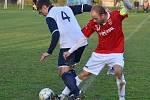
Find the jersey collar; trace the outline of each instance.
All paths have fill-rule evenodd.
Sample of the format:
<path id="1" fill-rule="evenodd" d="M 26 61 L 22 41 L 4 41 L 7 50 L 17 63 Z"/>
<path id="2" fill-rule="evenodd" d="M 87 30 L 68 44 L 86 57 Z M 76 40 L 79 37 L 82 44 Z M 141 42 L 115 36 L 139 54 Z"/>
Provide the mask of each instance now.
<path id="1" fill-rule="evenodd" d="M 53 6 L 50 6 L 48 9 L 48 13 L 50 11 Z"/>
<path id="2" fill-rule="evenodd" d="M 107 21 L 110 17 L 110 14 L 111 13 L 107 12 Z M 108 22 L 106 21 L 106 22 L 102 24 L 104 25 Z"/>
<path id="3" fill-rule="evenodd" d="M 110 13 L 108 11 L 107 13 L 108 17 L 107 15 L 107 21 L 110 17 Z"/>

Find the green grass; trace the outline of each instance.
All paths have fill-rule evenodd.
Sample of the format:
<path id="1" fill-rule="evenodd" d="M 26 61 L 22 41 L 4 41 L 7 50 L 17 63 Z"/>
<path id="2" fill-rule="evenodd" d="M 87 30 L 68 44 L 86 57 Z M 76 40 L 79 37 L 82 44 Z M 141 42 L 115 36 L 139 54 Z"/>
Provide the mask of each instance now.
<path id="1" fill-rule="evenodd" d="M 0 100 L 38 100 L 38 95 L 39 91 L 43 88 L 48 87 L 52 88 L 56 93 L 60 93 L 64 86 L 62 80 L 57 74 L 56 65 L 57 67 L 57 58 L 59 50 L 59 45 L 55 50 L 53 54 L 46 61 L 42 63 L 39 62 L 40 54 L 45 51 L 46 51 L 49 45 L 50 39 L 50 34 L 46 24 L 44 18 L 31 10 L 28 9 L 23 11 L 15 10 L 0 10 Z M 150 100 L 150 77 L 149 79 L 150 71 L 149 65 L 150 61 L 150 38 L 149 40 L 150 34 L 150 27 L 149 29 L 150 22 L 150 17 L 149 20 L 145 22 L 142 26 L 129 40 L 125 41 L 125 46 L 126 50 L 125 57 L 125 69 L 126 79 L 127 83 L 126 100 Z M 86 92 L 87 96 L 87 100 L 117 100 L 117 92 L 116 85 L 114 77 L 106 75 L 107 68 L 106 67 L 98 77 L 93 76 L 87 81 L 82 83 L 82 89 Z M 124 21 L 124 27 L 125 37 L 134 32 L 137 27 L 148 15 L 145 15 L 142 13 L 135 15 L 131 13 L 128 19 Z M 89 44 L 85 51 L 80 64 L 79 65 L 78 72 L 82 71 L 82 68 L 87 61 L 92 52 L 95 48 L 97 43 L 97 34 L 91 36 L 89 40 Z M 88 13 L 81 15 L 77 16 L 79 22 L 82 27 L 87 23 L 90 17 Z M 92 83 L 89 82 L 92 81 Z"/>

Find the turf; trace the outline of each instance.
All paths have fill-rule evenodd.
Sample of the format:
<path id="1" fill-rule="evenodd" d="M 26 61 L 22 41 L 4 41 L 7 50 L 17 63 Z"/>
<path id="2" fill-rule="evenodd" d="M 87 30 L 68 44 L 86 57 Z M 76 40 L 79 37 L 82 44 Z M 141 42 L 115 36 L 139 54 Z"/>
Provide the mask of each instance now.
<path id="1" fill-rule="evenodd" d="M 51 36 L 45 21 L 44 17 L 40 16 L 35 12 L 29 9 L 25 9 L 24 11 L 13 9 L 11 10 L 0 10 L 0 100 L 38 100 L 38 93 L 42 88 L 49 87 L 57 93 L 60 93 L 64 86 L 62 81 L 57 74 L 56 66 L 57 64 L 57 58 L 59 50 L 59 45 L 55 50 L 53 54 L 47 60 L 42 63 L 39 60 L 41 53 L 47 51 L 50 41 Z M 127 38 L 130 34 L 135 33 L 129 39 L 125 41 L 125 46 L 126 50 L 125 55 L 125 72 L 127 84 L 126 99 L 129 100 L 150 100 L 150 77 L 149 79 L 150 71 L 149 65 L 150 53 L 150 27 L 149 29 L 150 22 L 150 18 L 135 32 L 136 28 L 140 25 L 142 21 L 150 15 L 145 15 L 142 13 L 135 15 L 134 13 L 130 13 L 128 19 L 123 22 L 124 27 L 125 38 Z M 95 77 L 95 76 L 90 77 L 90 79 L 82 83 L 81 88 L 85 91 L 87 96 L 86 100 L 117 100 L 117 92 L 116 85 L 114 77 L 106 75 L 107 67 L 106 67 L 99 76 Z M 88 46 L 85 51 L 78 68 L 79 73 L 90 56 L 97 44 L 97 34 L 95 34 L 90 37 Z M 89 14 L 87 13 L 77 16 L 77 18 L 82 28 L 87 22 L 90 18 Z"/>

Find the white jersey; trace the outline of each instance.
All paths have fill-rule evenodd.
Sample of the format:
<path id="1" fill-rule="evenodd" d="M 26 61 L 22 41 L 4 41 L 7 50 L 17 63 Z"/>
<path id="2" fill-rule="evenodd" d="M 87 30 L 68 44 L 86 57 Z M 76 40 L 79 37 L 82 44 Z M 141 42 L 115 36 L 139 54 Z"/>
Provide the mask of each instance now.
<path id="1" fill-rule="evenodd" d="M 62 7 L 52 7 L 49 12 L 47 16 L 47 17 L 51 17 L 52 18 L 56 21 L 58 28 L 58 29 L 60 33 L 60 48 L 70 48 L 76 44 L 80 38 L 83 38 L 84 36 L 78 23 L 75 16 L 74 15 L 70 7 L 66 6 Z M 83 46 L 86 45 L 87 45 L 87 40 L 83 45 Z"/>

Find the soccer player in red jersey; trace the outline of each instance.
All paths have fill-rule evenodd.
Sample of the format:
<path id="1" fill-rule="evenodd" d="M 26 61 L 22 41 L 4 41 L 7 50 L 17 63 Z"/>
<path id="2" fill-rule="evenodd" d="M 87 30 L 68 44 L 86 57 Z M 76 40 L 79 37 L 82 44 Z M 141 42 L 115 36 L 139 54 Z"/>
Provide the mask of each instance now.
<path id="1" fill-rule="evenodd" d="M 122 21 L 126 18 L 128 17 L 127 8 L 130 9 L 131 7 L 131 5 L 129 1 L 127 0 L 123 0 L 123 2 L 125 6 L 119 11 L 120 10 L 115 10 L 111 12 L 107 12 L 104 7 L 97 5 L 92 8 L 91 13 L 92 18 L 89 22 L 82 30 L 83 34 L 84 33 L 85 36 L 86 37 L 81 40 L 67 52 L 64 53 L 64 56 L 67 60 L 67 57 L 83 43 L 85 43 L 83 41 L 90 37 L 94 32 L 97 32 L 98 34 L 98 39 L 99 41 L 96 49 L 92 54 L 87 63 L 83 69 L 83 70 L 76 78 L 77 85 L 79 85 L 81 81 L 87 79 L 91 74 L 98 75 L 104 67 L 106 65 L 112 68 L 113 71 L 116 78 L 116 82 L 118 87 L 118 92 L 119 100 L 125 100 L 125 87 L 126 83 L 123 72 L 124 64 L 124 56 L 123 58 L 124 50 L 124 34 L 122 30 Z"/>

